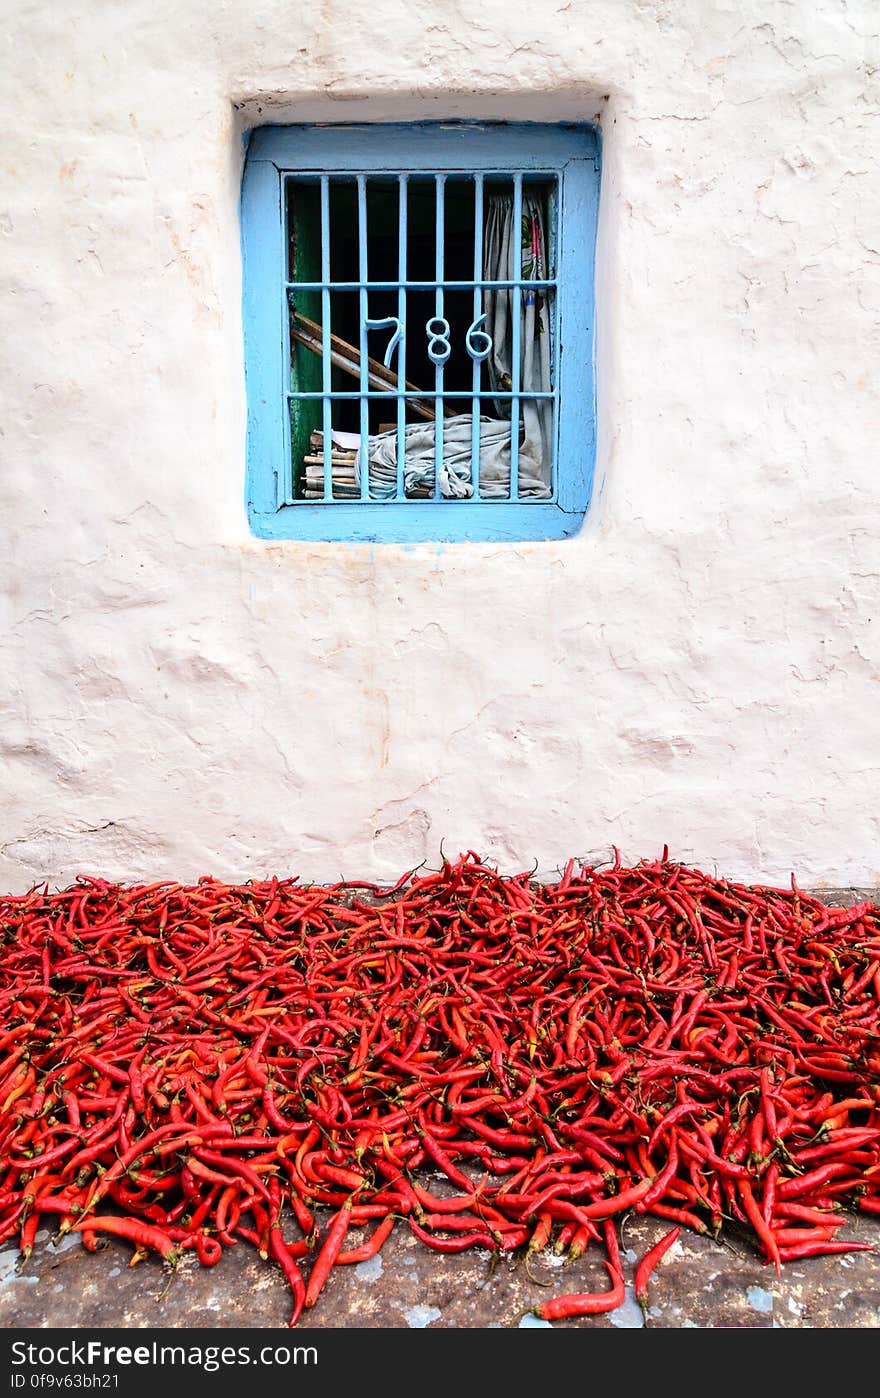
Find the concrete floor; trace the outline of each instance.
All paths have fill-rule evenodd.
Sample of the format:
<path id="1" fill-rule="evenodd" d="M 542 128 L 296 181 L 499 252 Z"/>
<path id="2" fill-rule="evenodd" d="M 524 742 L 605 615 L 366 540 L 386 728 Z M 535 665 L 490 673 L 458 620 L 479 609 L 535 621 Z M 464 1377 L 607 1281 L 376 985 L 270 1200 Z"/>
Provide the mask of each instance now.
<path id="1" fill-rule="evenodd" d="M 0 1328 L 262 1328 L 286 1326 L 291 1307 L 289 1291 L 278 1270 L 243 1242 L 225 1253 L 217 1267 L 201 1268 L 190 1252 L 170 1278 L 152 1257 L 131 1268 L 132 1247 L 113 1241 L 95 1254 L 86 1253 L 76 1235 L 68 1235 L 57 1248 L 43 1231 L 28 1263 L 20 1269 L 15 1248 L 0 1249 Z M 298 1331 L 332 1328 L 521 1328 L 546 1326 L 527 1312 L 543 1299 L 563 1292 L 605 1290 L 607 1277 L 596 1245 L 569 1267 L 549 1252 L 532 1258 L 527 1271 L 522 1260 L 496 1259 L 483 1249 L 445 1258 L 426 1249 L 401 1221 L 377 1259 L 334 1271 L 316 1307 L 302 1315 Z M 647 1326 L 667 1329 L 880 1328 L 880 1219 L 861 1216 L 841 1230 L 841 1236 L 871 1242 L 877 1251 L 787 1263 L 778 1278 L 746 1240 L 730 1235 L 718 1243 L 684 1231 L 652 1278 Z M 631 1215 L 621 1230 L 628 1281 L 631 1285 L 637 1260 L 670 1226 L 663 1220 Z M 614 1312 L 557 1324 L 565 1327 L 642 1328 L 646 1322 L 629 1286 L 626 1304 Z M 820 892 L 825 901 L 842 907 L 867 898 L 878 902 L 878 890 L 846 889 Z"/>

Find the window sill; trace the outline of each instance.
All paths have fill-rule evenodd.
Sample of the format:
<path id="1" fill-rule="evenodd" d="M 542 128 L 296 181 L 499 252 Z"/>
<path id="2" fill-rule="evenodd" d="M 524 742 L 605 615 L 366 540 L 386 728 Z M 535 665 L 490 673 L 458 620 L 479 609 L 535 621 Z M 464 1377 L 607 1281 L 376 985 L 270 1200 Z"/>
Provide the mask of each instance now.
<path id="1" fill-rule="evenodd" d="M 397 502 L 358 504 L 296 504 L 268 513 L 249 508 L 250 528 L 257 537 L 270 540 L 390 543 L 522 542 L 562 539 L 579 533 L 586 511 L 567 511 L 555 503 L 468 503 L 439 501 L 419 504 Z"/>

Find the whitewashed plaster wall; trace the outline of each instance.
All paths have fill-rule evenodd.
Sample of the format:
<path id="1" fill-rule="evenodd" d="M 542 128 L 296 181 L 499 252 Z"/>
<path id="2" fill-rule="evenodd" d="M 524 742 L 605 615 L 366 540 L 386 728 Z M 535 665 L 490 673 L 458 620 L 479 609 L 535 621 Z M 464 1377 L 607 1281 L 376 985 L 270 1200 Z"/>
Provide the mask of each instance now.
<path id="1" fill-rule="evenodd" d="M 507 870 L 532 867 L 548 878 L 570 856 L 675 857 L 735 878 L 810 884 L 880 883 L 880 479 L 878 475 L 878 8 L 874 0 L 428 0 L 160 1 L 44 0 L 3 6 L 2 299 L 2 543 L 0 888 L 65 884 L 82 871 L 112 878 L 387 877 L 470 846 Z M 527 545 L 367 546 L 268 544 L 249 537 L 243 506 L 244 422 L 238 207 L 244 129 L 262 121 L 423 119 L 436 116 L 601 120 L 604 147 L 599 256 L 599 489 L 584 532 L 571 541 Z"/>

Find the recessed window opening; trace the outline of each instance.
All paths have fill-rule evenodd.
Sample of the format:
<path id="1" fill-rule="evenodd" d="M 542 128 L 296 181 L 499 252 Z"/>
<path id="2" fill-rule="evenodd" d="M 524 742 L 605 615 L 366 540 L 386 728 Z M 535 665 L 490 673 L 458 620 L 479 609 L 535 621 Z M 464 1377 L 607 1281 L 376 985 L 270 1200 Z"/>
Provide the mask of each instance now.
<path id="1" fill-rule="evenodd" d="M 598 136 L 591 126 L 518 123 L 429 123 L 264 127 L 251 134 L 242 185 L 243 301 L 248 418 L 247 505 L 251 527 L 260 537 L 388 541 L 558 539 L 578 532 L 589 503 L 595 452 L 594 261 L 599 185 Z"/>
<path id="2" fill-rule="evenodd" d="M 557 177 L 550 175 L 418 175 L 291 177 L 286 182 L 290 337 L 292 489 L 293 500 L 375 499 L 552 500 L 555 494 L 556 373 L 555 276 Z M 329 395 L 323 377 L 329 367 Z"/>

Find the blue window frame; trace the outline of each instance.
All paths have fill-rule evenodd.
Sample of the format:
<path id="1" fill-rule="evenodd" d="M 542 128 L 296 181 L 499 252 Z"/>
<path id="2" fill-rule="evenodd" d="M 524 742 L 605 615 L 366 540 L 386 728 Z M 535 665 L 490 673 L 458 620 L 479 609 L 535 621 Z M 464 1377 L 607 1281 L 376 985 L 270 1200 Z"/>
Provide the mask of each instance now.
<path id="1" fill-rule="evenodd" d="M 594 262 L 599 176 L 598 134 L 586 125 L 418 123 L 403 125 L 261 127 L 250 134 L 242 186 L 243 304 L 248 417 L 246 502 L 251 529 L 259 538 L 389 541 L 532 540 L 567 537 L 579 530 L 590 501 L 595 451 Z"/>

